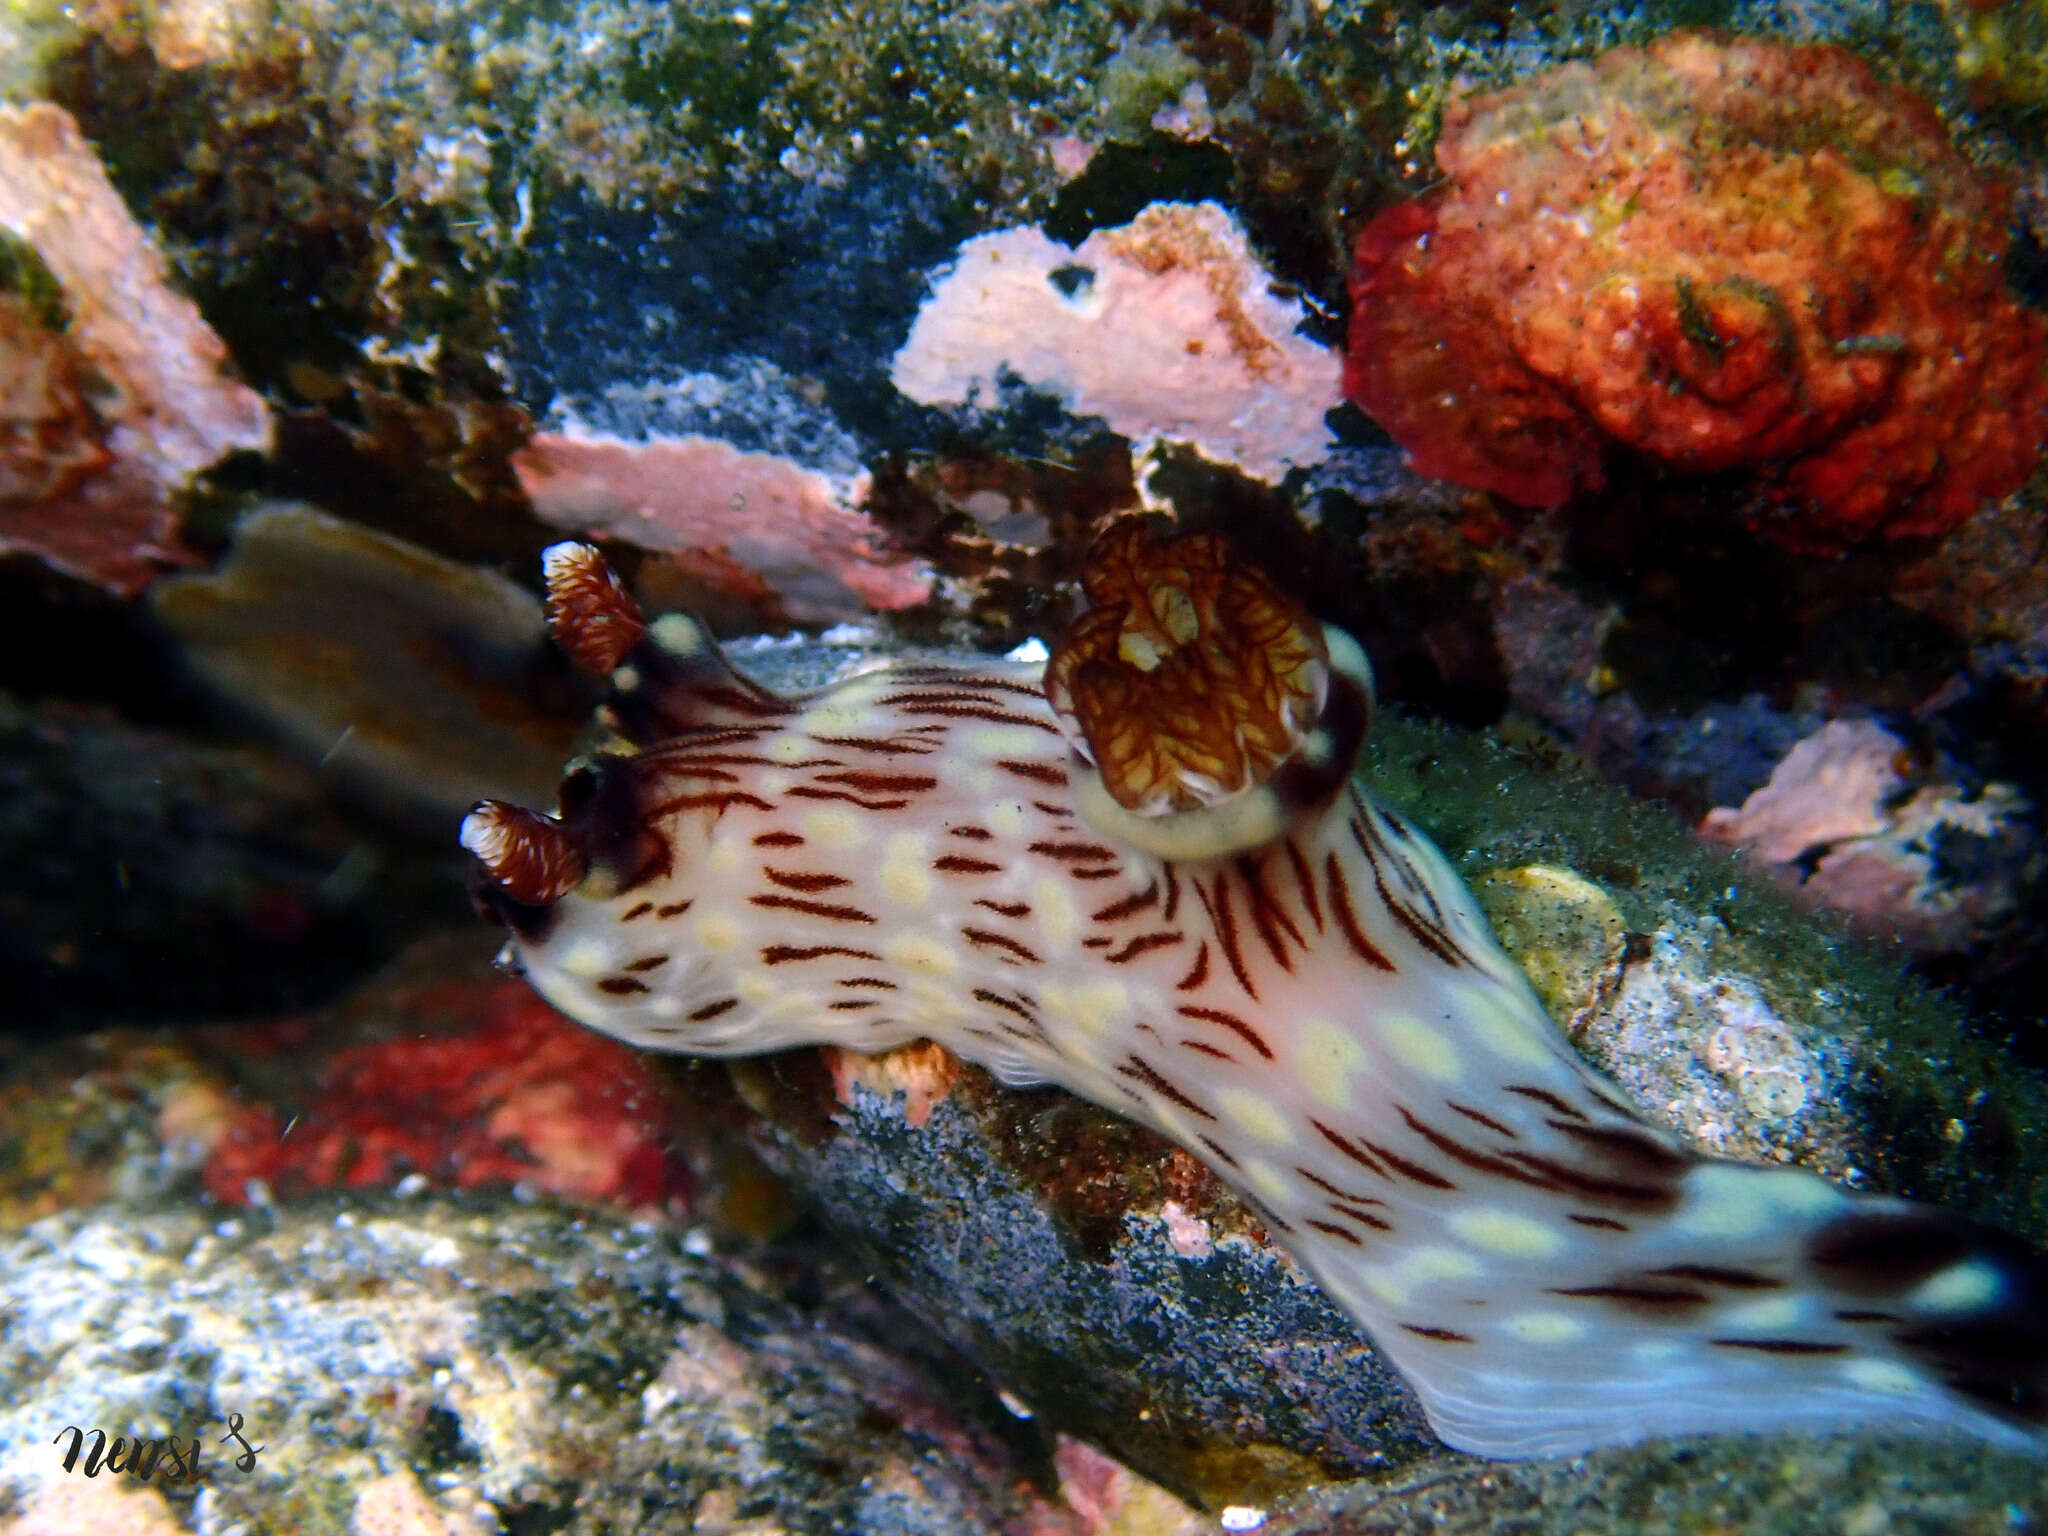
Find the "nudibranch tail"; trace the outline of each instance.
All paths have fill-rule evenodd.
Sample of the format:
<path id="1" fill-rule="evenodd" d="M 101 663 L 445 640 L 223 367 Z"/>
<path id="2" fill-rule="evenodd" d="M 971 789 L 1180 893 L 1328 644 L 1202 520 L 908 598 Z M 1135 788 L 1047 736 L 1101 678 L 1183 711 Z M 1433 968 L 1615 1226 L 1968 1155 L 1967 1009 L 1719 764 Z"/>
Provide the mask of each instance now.
<path id="1" fill-rule="evenodd" d="M 637 628 L 594 552 L 550 556 L 551 614 L 566 642 L 610 669 L 612 744 L 570 769 L 557 818 L 485 804 L 462 836 L 532 984 L 573 1018 L 644 1047 L 727 1056 L 820 1042 L 873 1051 L 925 1036 L 1015 1082 L 1049 1081 L 1156 1128 L 1214 1167 L 1405 1374 L 1448 1443 L 1495 1457 L 1559 1454 L 1655 1435 L 1905 1420 L 2039 1449 L 2048 1444 L 2048 1269 L 2024 1243 L 1925 1206 L 1846 1193 L 1807 1172 L 1711 1160 L 1637 1119 L 1619 1090 L 1586 1067 L 1555 1027 L 1442 854 L 1349 777 L 1371 712 L 1370 672 L 1356 645 L 1235 568 L 1220 541 L 1167 540 L 1143 525 L 1114 530 L 1089 589 L 1096 606 L 1039 676 L 1015 664 L 890 665 L 808 696 L 781 698 L 734 673 L 699 627 L 670 616 Z"/>

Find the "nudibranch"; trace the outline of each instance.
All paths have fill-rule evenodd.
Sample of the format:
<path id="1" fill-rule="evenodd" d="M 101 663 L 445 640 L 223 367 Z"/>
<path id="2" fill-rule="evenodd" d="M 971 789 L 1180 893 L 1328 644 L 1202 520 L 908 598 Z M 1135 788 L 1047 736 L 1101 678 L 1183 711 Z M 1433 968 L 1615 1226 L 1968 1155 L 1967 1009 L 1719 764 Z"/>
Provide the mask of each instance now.
<path id="1" fill-rule="evenodd" d="M 702 628 L 680 615 L 647 621 L 595 550 L 572 542 L 546 553 L 549 623 L 567 655 L 610 683 L 607 744 L 569 768 L 555 815 L 485 801 L 462 824 L 480 902 L 510 929 L 509 955 L 550 1002 L 586 1025 L 650 1049 L 731 1056 L 819 1042 L 873 1052 L 926 1036 L 1014 1084 L 1054 1083 L 1155 1128 L 1207 1161 L 1409 1380 L 1446 1443 L 1495 1458 L 1560 1454 L 1656 1435 L 1906 1419 L 2040 1450 L 2048 1438 L 2048 1263 L 2020 1241 L 1936 1208 L 1846 1192 L 1805 1171 L 1718 1161 L 1641 1122 L 1556 1030 L 1442 854 L 1352 778 L 1373 703 L 1367 658 L 1208 535 L 1168 538 L 1138 519 L 1112 526 L 1091 557 L 1087 611 L 1045 666 L 890 664 L 805 697 L 778 697 L 731 669 Z"/>

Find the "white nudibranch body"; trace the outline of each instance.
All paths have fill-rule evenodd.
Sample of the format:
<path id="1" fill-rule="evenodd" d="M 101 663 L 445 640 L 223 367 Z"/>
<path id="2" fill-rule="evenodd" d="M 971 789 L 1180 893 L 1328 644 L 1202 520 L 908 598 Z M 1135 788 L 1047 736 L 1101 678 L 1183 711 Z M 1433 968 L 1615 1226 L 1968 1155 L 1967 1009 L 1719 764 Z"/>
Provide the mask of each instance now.
<path id="1" fill-rule="evenodd" d="M 1033 667 L 888 667 L 809 698 L 778 699 L 730 672 L 706 637 L 667 622 L 633 641 L 611 708 L 622 747 L 571 772 L 559 821 L 486 803 L 463 829 L 520 965 L 547 1000 L 589 1026 L 652 1049 L 730 1056 L 823 1042 L 869 1052 L 928 1037 L 1013 1084 L 1051 1082 L 1160 1130 L 1214 1167 L 1404 1374 L 1447 1443 L 1498 1458 L 1563 1454 L 1654 1435 L 1911 1420 L 2039 1449 L 2048 1405 L 2041 1258 L 2017 1241 L 1927 1206 L 1848 1194 L 1805 1172 L 1709 1160 L 1641 1121 L 1560 1035 L 1443 856 L 1348 777 L 1370 696 L 1362 655 L 1340 636 L 1326 645 L 1330 706 L 1243 804 L 1169 810 L 1135 838 L 1064 732 Z M 508 825 L 548 843 L 550 882 L 527 893 L 503 848 Z M 562 868 L 585 876 L 557 898 Z"/>

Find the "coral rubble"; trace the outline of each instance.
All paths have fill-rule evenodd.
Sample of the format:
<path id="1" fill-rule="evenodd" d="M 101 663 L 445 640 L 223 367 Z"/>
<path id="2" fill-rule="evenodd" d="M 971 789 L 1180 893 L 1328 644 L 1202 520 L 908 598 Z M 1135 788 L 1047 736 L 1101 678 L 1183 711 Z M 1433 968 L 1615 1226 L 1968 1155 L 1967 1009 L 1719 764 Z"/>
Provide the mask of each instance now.
<path id="1" fill-rule="evenodd" d="M 227 352 L 191 302 L 167 286 L 163 261 L 121 201 L 75 122 L 59 107 L 40 104 L 24 108 L 0 107 L 0 551 L 28 550 L 58 568 L 120 593 L 138 592 L 166 564 L 190 561 L 178 543 L 174 498 L 189 476 L 236 449 L 264 449 L 270 438 L 267 410 L 259 397 L 225 375 Z"/>
<path id="2" fill-rule="evenodd" d="M 2043 318 L 2007 293 L 2000 266 L 2008 244 L 2003 193 L 1965 161 L 1930 108 L 1840 48 L 1677 34 L 1452 104 L 1436 154 L 1447 184 L 1381 214 L 1358 235 L 1346 389 L 1406 446 L 1424 471 L 1539 506 L 1600 484 L 1615 446 L 1685 472 L 1754 471 L 1776 538 L 1805 550 L 1837 549 L 1873 536 L 1937 535 L 2025 481 L 2048 438 Z"/>

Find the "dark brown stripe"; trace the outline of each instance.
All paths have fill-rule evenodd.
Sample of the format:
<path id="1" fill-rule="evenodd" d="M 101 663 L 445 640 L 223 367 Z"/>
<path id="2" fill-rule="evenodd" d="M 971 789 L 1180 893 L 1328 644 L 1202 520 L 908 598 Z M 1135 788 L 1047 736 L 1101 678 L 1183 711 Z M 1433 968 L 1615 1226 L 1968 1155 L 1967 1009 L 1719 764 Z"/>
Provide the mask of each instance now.
<path id="1" fill-rule="evenodd" d="M 727 997 L 702 1006 L 687 1015 L 692 1022 L 706 1022 L 739 1007 L 741 1001 L 736 997 Z"/>
<path id="2" fill-rule="evenodd" d="M 784 888 L 810 893 L 827 890 L 852 883 L 847 878 L 826 872 L 784 871 L 764 866 L 762 872 L 771 883 Z"/>
<path id="3" fill-rule="evenodd" d="M 1611 1301 L 1632 1309 L 1653 1313 L 1663 1312 L 1690 1311 L 1710 1304 L 1711 1298 L 1702 1291 L 1681 1287 L 1657 1287 L 1623 1284 L 1608 1284 L 1568 1288 L 1553 1288 L 1550 1293 L 1570 1297 Z"/>
<path id="4" fill-rule="evenodd" d="M 1836 1310 L 1832 1316 L 1837 1320 L 1850 1323 L 1891 1324 L 1901 1321 L 1899 1314 L 1889 1312 L 1864 1309 Z"/>
<path id="5" fill-rule="evenodd" d="M 971 995 L 977 1000 L 1010 1013 L 1035 1027 L 1038 1021 L 1032 1010 L 1020 1001 L 986 989 L 975 989 Z"/>
<path id="6" fill-rule="evenodd" d="M 1568 1213 L 1567 1219 L 1576 1224 L 1586 1227 L 1619 1232 L 1627 1232 L 1632 1229 L 1625 1223 L 1609 1217 L 1580 1213 Z"/>
<path id="7" fill-rule="evenodd" d="M 753 845 L 763 847 L 789 847 L 802 845 L 805 839 L 799 834 L 785 829 L 761 833 L 753 838 Z"/>
<path id="8" fill-rule="evenodd" d="M 881 955 L 862 949 L 831 945 L 801 946 L 778 944 L 765 947 L 760 951 L 763 964 L 770 965 L 811 960 L 828 957 L 842 957 L 874 961 L 881 961 Z"/>
<path id="9" fill-rule="evenodd" d="M 858 769 L 843 769 L 839 771 L 816 775 L 820 782 L 838 784 L 868 794 L 925 793 L 937 788 L 938 780 L 930 775 L 916 774 L 890 774 Z"/>
<path id="10" fill-rule="evenodd" d="M 666 954 L 644 956 L 622 968 L 627 971 L 641 973 L 654 970 L 668 963 L 670 956 Z"/>
<path id="11" fill-rule="evenodd" d="M 834 1001 L 826 1006 L 833 1011 L 855 1011 L 868 1009 L 880 1006 L 876 999 L 859 998 Z"/>
<path id="12" fill-rule="evenodd" d="M 1418 1336 L 1441 1342 L 1473 1343 L 1472 1337 L 1448 1329 L 1407 1324 L 1400 1324 L 1404 1330 Z"/>
<path id="13" fill-rule="evenodd" d="M 1025 780 L 1057 787 L 1066 787 L 1069 781 L 1066 772 L 1058 766 L 1024 760 L 996 759 L 995 766 Z"/>
<path id="14" fill-rule="evenodd" d="M 913 739 L 884 739 L 844 736 L 821 736 L 813 738 L 822 744 L 890 756 L 905 755 L 924 755 L 934 750 L 933 744 Z"/>
<path id="15" fill-rule="evenodd" d="M 934 868 L 942 872 L 961 874 L 985 874 L 999 872 L 1003 866 L 995 862 L 959 855 L 950 854 L 941 856 L 934 861 Z"/>
<path id="16" fill-rule="evenodd" d="M 647 820 L 691 810 L 710 809 L 721 814 L 736 804 L 765 812 L 772 812 L 775 808 L 771 803 L 758 796 L 742 791 L 727 791 L 681 796 L 659 803 L 646 813 Z"/>
<path id="17" fill-rule="evenodd" d="M 1283 839 L 1283 846 L 1291 873 L 1304 908 L 1317 931 L 1322 932 L 1325 926 L 1319 897 L 1316 891 L 1312 871 L 1293 837 Z"/>
<path id="18" fill-rule="evenodd" d="M 1503 1153 L 1506 1158 L 1531 1171 L 1547 1177 L 1566 1190 L 1589 1199 L 1649 1210 L 1667 1210 L 1677 1204 L 1678 1192 L 1674 1184 L 1649 1184 L 1597 1177 L 1558 1161 L 1517 1150 Z"/>
<path id="19" fill-rule="evenodd" d="M 1315 1218 L 1306 1218 L 1305 1223 L 1308 1227 L 1339 1239 L 1355 1247 L 1362 1247 L 1365 1241 L 1356 1233 L 1342 1226 Z"/>
<path id="20" fill-rule="evenodd" d="M 1383 952 L 1366 937 L 1358 919 L 1338 855 L 1333 851 L 1327 855 L 1325 872 L 1330 891 L 1332 909 L 1340 928 L 1353 951 L 1369 965 L 1388 973 L 1396 972 L 1397 967 Z"/>
<path id="21" fill-rule="evenodd" d="M 1559 1186 L 1552 1180 L 1466 1146 L 1422 1121 L 1404 1106 L 1397 1107 L 1410 1129 L 1453 1160 L 1478 1171 L 1535 1187 L 1554 1190 Z"/>
<path id="22" fill-rule="evenodd" d="M 1126 1063 L 1116 1068 L 1119 1074 L 1134 1081 L 1141 1082 L 1165 1099 L 1211 1123 L 1215 1123 L 1216 1117 L 1136 1055 L 1128 1055 Z M 1236 1167 L 1235 1159 L 1224 1154 L 1226 1161 Z M 1217 1149 L 1205 1140 L 1205 1144 Z"/>
<path id="23" fill-rule="evenodd" d="M 1506 1125 L 1479 1111 L 1453 1101 L 1446 1101 L 1447 1107 L 1457 1113 L 1505 1138 L 1512 1140 L 1518 1139 L 1517 1133 Z"/>
<path id="24" fill-rule="evenodd" d="M 1757 1340 L 1726 1338 L 1716 1338 L 1709 1341 L 1714 1347 L 1745 1350 L 1782 1355 L 1815 1356 L 1848 1353 L 1849 1346 L 1845 1343 L 1792 1340 Z"/>
<path id="25" fill-rule="evenodd" d="M 1071 879 L 1088 881 L 1115 878 L 1123 872 L 1120 866 L 1105 866 L 1105 867 L 1071 868 L 1066 871 Z"/>
<path id="26" fill-rule="evenodd" d="M 1155 948 L 1170 947 L 1183 941 L 1183 936 L 1178 930 L 1150 932 L 1133 937 L 1120 948 L 1104 957 L 1110 963 L 1125 963 Z"/>
<path id="27" fill-rule="evenodd" d="M 895 982 L 884 978 L 867 976 L 857 976 L 838 980 L 837 986 L 848 988 L 859 988 L 894 991 L 898 989 Z"/>
<path id="28" fill-rule="evenodd" d="M 1276 931 L 1269 931 L 1269 924 L 1276 925 L 1296 947 L 1305 948 L 1306 942 L 1303 934 L 1264 882 L 1265 851 L 1238 858 L 1234 863 L 1246 887 L 1249 906 L 1263 937 L 1283 968 L 1291 970 L 1291 963 Z"/>
<path id="29" fill-rule="evenodd" d="M 1362 1224 L 1382 1232 L 1389 1232 L 1393 1230 L 1392 1224 L 1383 1218 L 1368 1212 L 1343 1203 L 1333 1203 L 1331 1209 L 1348 1219 Z"/>
<path id="30" fill-rule="evenodd" d="M 1030 948 L 1018 941 L 1007 936 L 983 929 L 968 927 L 960 930 L 962 937 L 976 945 L 993 948 L 1012 955 L 1025 962 L 1033 964 L 1040 963 L 1040 957 Z"/>
<path id="31" fill-rule="evenodd" d="M 1311 1118 L 1311 1126 L 1334 1147 L 1349 1158 L 1383 1178 L 1390 1177 L 1386 1166 L 1363 1148 L 1318 1120 Z"/>
<path id="32" fill-rule="evenodd" d="M 740 776 L 727 767 L 684 759 L 649 759 L 650 765 L 664 779 L 731 783 L 738 782 Z"/>
<path id="33" fill-rule="evenodd" d="M 1155 903 L 1159 895 L 1158 884 L 1154 883 L 1146 887 L 1143 891 L 1129 894 L 1091 914 L 1091 921 L 1099 923 L 1113 923 L 1118 922 Z"/>
<path id="34" fill-rule="evenodd" d="M 1508 1085 L 1504 1091 L 1539 1102 L 1559 1113 L 1575 1120 L 1584 1121 L 1588 1118 L 1563 1098 L 1548 1090 L 1537 1087 L 1522 1085 Z"/>
<path id="35" fill-rule="evenodd" d="M 1454 968 L 1468 960 L 1447 935 L 1438 932 L 1396 898 L 1389 889 L 1377 855 L 1357 820 L 1349 823 L 1354 840 L 1366 856 L 1372 871 L 1377 893 L 1384 908 L 1415 942 L 1444 964 Z"/>
<path id="36" fill-rule="evenodd" d="M 906 692 L 886 696 L 879 702 L 882 707 L 896 708 L 907 714 L 954 717 L 984 718 L 1000 723 L 1026 726 L 1057 736 L 1062 734 L 1058 726 L 1040 717 L 1009 711 L 978 693 L 957 689 L 947 689 L 942 691 Z"/>
<path id="37" fill-rule="evenodd" d="M 1360 1138 L 1362 1145 L 1395 1171 L 1415 1182 L 1430 1188 L 1453 1191 L 1459 1188 L 1455 1182 L 1376 1143 Z"/>
<path id="38" fill-rule="evenodd" d="M 1043 856 L 1071 862 L 1092 863 L 1114 862 L 1118 857 L 1114 850 L 1099 844 L 1083 842 L 1062 842 L 1043 840 L 1029 844 L 1029 852 Z"/>
<path id="39" fill-rule="evenodd" d="M 1163 871 L 1166 887 L 1165 903 L 1162 913 L 1162 920 L 1169 923 L 1173 922 L 1177 912 L 1180 890 L 1178 878 L 1172 865 L 1168 864 Z"/>
<path id="40" fill-rule="evenodd" d="M 1275 1055 L 1254 1027 L 1247 1021 L 1227 1011 L 1203 1006 L 1179 1005 L 1176 1011 L 1184 1017 L 1221 1026 L 1234 1032 L 1248 1044 L 1265 1060 L 1273 1060 Z"/>
<path id="41" fill-rule="evenodd" d="M 1551 1128 L 1602 1154 L 1631 1174 L 1647 1178 L 1674 1178 L 1690 1167 L 1696 1159 L 1665 1145 L 1647 1132 L 1630 1127 L 1604 1127 L 1551 1120 L 1546 1122 Z"/>
<path id="42" fill-rule="evenodd" d="M 1241 1167 L 1238 1160 L 1224 1147 L 1210 1137 L 1204 1135 L 1196 1137 L 1202 1146 L 1220 1163 L 1233 1169 Z"/>
<path id="43" fill-rule="evenodd" d="M 994 834 L 987 829 L 979 826 L 963 825 L 948 828 L 950 835 L 968 840 L 983 841 L 992 839 Z"/>
<path id="44" fill-rule="evenodd" d="M 1209 952 L 1207 940 L 1198 941 L 1197 954 L 1189 969 L 1176 984 L 1176 990 L 1189 991 L 1197 989 L 1203 985 L 1207 978 L 1209 966 Z"/>
<path id="45" fill-rule="evenodd" d="M 788 910 L 831 920 L 867 924 L 872 924 L 876 918 L 861 909 L 806 900 L 802 898 L 770 894 L 759 894 L 748 897 L 750 904 L 764 908 Z"/>
<path id="46" fill-rule="evenodd" d="M 1204 1042 L 1190 1038 L 1185 1038 L 1175 1042 L 1180 1046 L 1214 1058 L 1228 1062 L 1235 1062 L 1236 1058 L 1227 1052 Z"/>
<path id="47" fill-rule="evenodd" d="M 632 921 L 646 915 L 654 910 L 654 903 L 650 901 L 642 901 L 620 915 L 619 922 Z"/>
<path id="48" fill-rule="evenodd" d="M 880 799 L 869 799 L 850 791 L 809 785 L 797 785 L 787 791 L 788 796 L 808 799 L 849 803 L 868 810 L 882 811 L 900 809 L 910 804 L 908 798 Z"/>
<path id="49" fill-rule="evenodd" d="M 1662 1279 L 1690 1280 L 1737 1290 L 1783 1289 L 1784 1281 L 1751 1271 L 1703 1264 L 1677 1264 L 1644 1271 L 1646 1275 Z"/>
<path id="50" fill-rule="evenodd" d="M 1210 890 L 1198 878 L 1193 881 L 1194 888 L 1209 917 L 1228 965 L 1242 990 L 1256 1002 L 1258 993 L 1244 965 L 1240 951 L 1236 920 L 1231 907 L 1226 874 L 1219 874 L 1214 883 L 1213 898 Z"/>
<path id="51" fill-rule="evenodd" d="M 1018 919 L 1030 916 L 1031 907 L 1025 902 L 1001 902 L 983 898 L 977 898 L 974 904 L 1009 918 Z"/>
<path id="52" fill-rule="evenodd" d="M 627 996 L 646 993 L 651 990 L 646 984 L 634 978 L 619 976 L 601 978 L 595 985 L 601 991 L 614 996 Z"/>
<path id="53" fill-rule="evenodd" d="M 679 916 L 687 912 L 693 904 L 694 897 L 676 902 L 663 905 L 657 908 L 657 916 L 665 919 Z"/>
<path id="54" fill-rule="evenodd" d="M 1355 1205 L 1384 1205 L 1382 1201 L 1350 1191 L 1336 1185 L 1308 1168 L 1296 1165 L 1295 1173 L 1334 1198 Z"/>

